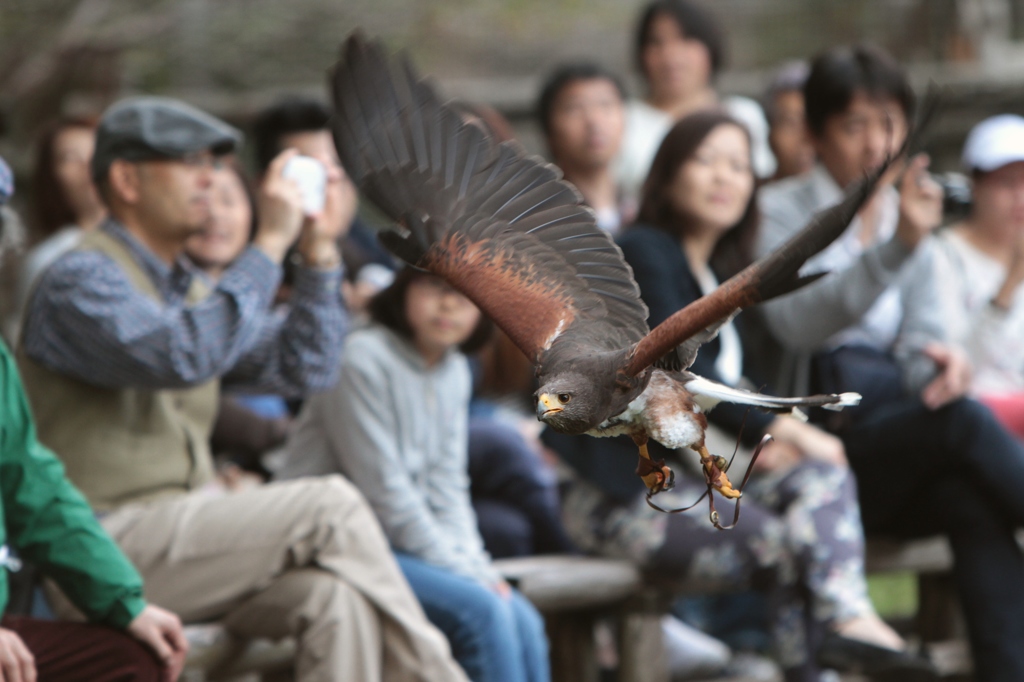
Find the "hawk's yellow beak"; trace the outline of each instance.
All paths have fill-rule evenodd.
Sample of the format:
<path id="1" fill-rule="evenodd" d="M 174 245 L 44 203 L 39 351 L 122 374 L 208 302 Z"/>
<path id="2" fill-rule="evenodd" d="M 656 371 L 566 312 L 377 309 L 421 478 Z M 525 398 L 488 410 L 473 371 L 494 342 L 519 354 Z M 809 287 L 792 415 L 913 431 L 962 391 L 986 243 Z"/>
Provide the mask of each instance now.
<path id="1" fill-rule="evenodd" d="M 560 412 L 564 409 L 559 402 L 556 397 L 546 394 L 541 394 L 538 398 L 536 410 L 538 419 L 542 419 L 546 416 Z"/>

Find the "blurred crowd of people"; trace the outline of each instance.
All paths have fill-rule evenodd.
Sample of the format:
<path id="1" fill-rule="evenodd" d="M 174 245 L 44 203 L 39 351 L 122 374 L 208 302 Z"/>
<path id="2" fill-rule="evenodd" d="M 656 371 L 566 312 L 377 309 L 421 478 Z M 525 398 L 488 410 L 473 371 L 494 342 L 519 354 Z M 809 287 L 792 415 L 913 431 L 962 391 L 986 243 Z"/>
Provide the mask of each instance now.
<path id="1" fill-rule="evenodd" d="M 533 367 L 464 295 L 430 274 L 403 266 L 377 242 L 374 213 L 364 210 L 332 143 L 329 109 L 316 100 L 290 96 L 259 114 L 251 128 L 254 168 L 245 168 L 241 131 L 181 101 L 138 96 L 117 102 L 98 118 L 63 118 L 43 130 L 25 193 L 29 248 L 20 261 L 14 314 L 0 348 L 0 436 L 1 564 L 27 563 L 46 579 L 18 587 L 47 595 L 29 608 L 13 594 L 0 626 L 0 680 L 169 680 L 179 676 L 188 650 L 181 623 L 219 620 L 237 637 L 296 638 L 296 680 L 544 682 L 550 678 L 544 618 L 494 567 L 494 558 L 581 553 L 627 560 L 681 592 L 694 585 L 722 587 L 705 597 L 680 599 L 661 623 L 673 678 L 733 674 L 814 682 L 839 669 L 913 681 L 937 679 L 935 667 L 874 611 L 865 577 L 865 534 L 948 537 L 978 681 L 1024 680 L 1024 558 L 1014 536 L 1024 515 L 1024 117 L 1002 113 L 977 123 L 963 146 L 963 170 L 973 185 L 968 214 L 950 221 L 923 153 L 892 166 L 846 232 L 806 267 L 831 274 L 729 322 L 698 354 L 693 371 L 718 382 L 776 393 L 860 392 L 861 406 L 837 414 L 775 415 L 723 404 L 709 414 L 711 450 L 746 457 L 765 434 L 774 437 L 757 459 L 742 522 L 730 533 L 714 530 L 701 508 L 667 516 L 647 505 L 631 439 L 568 436 L 543 429 L 533 417 Z M 535 112 L 550 158 L 620 247 L 655 326 L 785 240 L 897 152 L 912 129 L 918 102 L 901 65 L 877 47 L 843 46 L 780 67 L 759 100 L 719 93 L 715 78 L 728 59 L 721 20 L 691 0 L 655 0 L 638 16 L 633 57 L 645 91 L 631 98 L 619 75 L 589 61 L 557 65 L 543 82 Z M 667 507 L 692 503 L 705 488 L 695 461 L 651 443 L 652 454 L 676 464 L 676 489 L 658 496 Z M 290 169 L 299 156 L 314 159 L 323 171 L 322 207 L 311 211 Z M 514 146 L 512 127 L 490 107 L 457 101 L 463 120 Z M 13 196 L 13 175 L 0 161 L 0 205 Z M 3 208 L 4 232 L 13 233 L 18 216 Z"/>

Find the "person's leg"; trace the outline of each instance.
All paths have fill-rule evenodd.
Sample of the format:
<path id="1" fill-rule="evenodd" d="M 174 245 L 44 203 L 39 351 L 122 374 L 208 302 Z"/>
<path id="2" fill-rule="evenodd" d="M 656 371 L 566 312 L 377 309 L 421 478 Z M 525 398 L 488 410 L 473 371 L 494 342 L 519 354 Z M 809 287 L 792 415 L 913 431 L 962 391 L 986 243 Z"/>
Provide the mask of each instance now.
<path id="1" fill-rule="evenodd" d="M 3 617 L 2 626 L 17 633 L 35 659 L 38 679 L 44 682 L 159 682 L 162 670 L 158 660 L 146 646 L 125 633 L 102 626 L 79 623 L 45 621 L 24 617 Z"/>
<path id="2" fill-rule="evenodd" d="M 868 594 L 865 572 L 865 544 L 854 475 L 849 469 L 822 462 L 804 461 L 786 471 L 758 480 L 750 492 L 785 519 L 789 548 L 799 564 L 801 581 L 812 606 L 808 615 L 808 644 L 816 658 L 829 657 L 827 643 L 833 646 L 847 643 L 829 637 L 830 632 L 846 638 L 897 651 L 905 650 L 905 642 L 875 611 Z M 904 664 L 914 666 L 916 661 L 892 661 L 890 665 Z"/>
<path id="3" fill-rule="evenodd" d="M 266 637 L 277 639 L 292 635 L 297 638 L 299 652 L 295 663 L 296 681 L 301 682 L 330 682 L 334 680 L 381 680 L 382 663 L 381 626 L 373 606 L 365 597 L 337 577 L 319 568 L 308 568 L 289 571 L 277 578 L 269 587 L 243 602 L 225 616 L 224 625 L 231 633 L 244 637 Z"/>
<path id="4" fill-rule="evenodd" d="M 1019 495 L 1022 457 L 1015 439 L 1001 427 L 986 407 L 965 399 L 934 413 L 912 404 L 897 406 L 844 436 L 850 461 L 857 475 L 865 530 L 911 537 L 939 533 L 947 535 L 954 553 L 954 577 L 966 618 L 979 679 L 992 680 L 1024 679 L 1024 650 L 1018 644 L 1024 640 L 1024 560 L 1014 537 L 1024 496 Z M 1017 486 L 1016 504 L 1006 504 L 1012 486 Z"/>
<path id="5" fill-rule="evenodd" d="M 474 501 L 484 499 L 496 500 L 521 511 L 532 527 L 533 553 L 564 553 L 575 551 L 562 524 L 559 500 L 554 476 L 537 454 L 514 428 L 498 421 L 487 419 L 475 419 L 470 422 L 468 451 L 471 492 Z"/>
<path id="6" fill-rule="evenodd" d="M 1015 538 L 1014 525 L 984 491 L 971 481 L 955 477 L 948 477 L 934 483 L 914 513 L 923 530 L 931 523 L 947 534 L 954 554 L 954 579 L 967 624 L 975 668 L 975 678 L 987 682 L 1006 682 L 1024 680 L 1024 577 L 1024 559 Z"/>
<path id="7" fill-rule="evenodd" d="M 783 516 L 788 530 L 790 549 L 797 558 L 812 601 L 814 620 L 822 624 L 841 624 L 852 620 L 876 615 L 868 595 L 864 567 L 865 545 L 855 478 L 850 469 L 821 462 L 805 461 L 776 476 L 770 476 L 757 481 L 751 492 L 761 502 Z M 899 649 L 903 642 L 885 625 L 887 640 L 875 643 Z"/>
<path id="8" fill-rule="evenodd" d="M 971 479 L 988 492 L 1017 525 L 1024 525 L 1024 445 L 1003 427 L 988 408 L 973 400 L 961 399 L 937 410 L 928 410 L 916 399 L 881 408 L 843 434 L 849 460 L 857 477 L 862 503 L 861 513 L 866 528 L 883 528 L 908 510 L 910 500 L 929 488 L 934 481 L 947 476 L 959 476 Z"/>
<path id="9" fill-rule="evenodd" d="M 757 502 L 745 497 L 742 503 L 740 521 L 733 530 L 725 531 L 716 530 L 708 519 L 706 500 L 687 512 L 656 517 L 666 524 L 664 542 L 648 563 L 647 567 L 682 584 L 688 583 L 735 588 L 746 587 L 762 590 L 771 589 L 780 579 L 792 582 L 796 569 L 786 546 L 786 531 L 783 521 L 770 510 Z M 731 520 L 733 515 L 733 502 L 717 497 L 716 506 L 722 519 Z M 688 482 L 679 496 L 692 502 L 693 492 Z"/>
<path id="10" fill-rule="evenodd" d="M 526 673 L 526 682 L 548 682 L 551 678 L 548 643 L 544 619 L 532 604 L 518 590 L 513 590 L 509 602 L 515 622 Z"/>
<path id="11" fill-rule="evenodd" d="M 431 565 L 405 554 L 397 553 L 396 559 L 428 617 L 447 637 L 456 659 L 473 682 L 523 682 L 527 680 L 525 662 L 521 653 L 516 622 L 511 609 L 498 594 L 471 579 Z"/>
<path id="12" fill-rule="evenodd" d="M 708 521 L 706 508 L 702 505 L 688 512 L 668 517 L 664 546 L 652 557 L 649 568 L 661 574 L 678 576 L 678 582 L 737 588 L 748 587 L 768 593 L 771 628 L 776 657 L 791 682 L 816 679 L 817 670 L 810 654 L 807 628 L 808 622 L 806 601 L 798 583 L 799 574 L 790 551 L 784 522 L 772 512 L 752 500 L 742 502 L 742 513 L 738 525 L 730 531 L 718 531 Z M 732 503 L 721 500 L 715 504 L 724 519 L 732 519 Z"/>
<path id="13" fill-rule="evenodd" d="M 345 583 L 370 603 L 380 622 L 384 652 L 384 677 L 389 680 L 463 678 L 442 635 L 428 622 L 392 556 L 391 550 L 368 504 L 351 483 L 336 475 L 274 484 L 221 496 L 207 496 L 199 493 L 114 512 L 101 521 L 143 575 L 149 600 L 177 612 L 186 622 L 223 617 L 255 595 L 271 587 L 286 571 L 317 566 Z M 280 623 L 252 621 L 251 632 L 276 632 Z"/>

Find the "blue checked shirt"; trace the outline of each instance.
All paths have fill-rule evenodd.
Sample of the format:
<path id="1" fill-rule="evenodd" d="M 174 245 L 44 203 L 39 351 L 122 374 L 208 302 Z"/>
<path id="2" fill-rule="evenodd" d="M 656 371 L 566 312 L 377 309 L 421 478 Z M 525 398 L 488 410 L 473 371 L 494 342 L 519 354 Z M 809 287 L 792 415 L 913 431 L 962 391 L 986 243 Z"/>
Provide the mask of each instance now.
<path id="1" fill-rule="evenodd" d="M 291 397 L 329 388 L 334 384 L 348 318 L 339 293 L 341 270 L 320 271 L 300 267 L 287 313 L 275 313 L 271 305 L 281 277 L 281 269 L 256 248 L 248 247 L 201 302 L 186 306 L 185 299 L 193 278 L 204 276 L 183 257 L 170 268 L 112 219 L 100 228 L 124 242 L 162 295 L 162 304 L 136 289 L 116 262 L 101 252 L 85 250 L 67 253 L 43 274 L 30 302 L 22 340 L 27 356 L 51 369 L 94 385 L 111 388 L 170 389 L 189 387 L 220 376 L 226 387 L 248 391 L 271 392 Z"/>

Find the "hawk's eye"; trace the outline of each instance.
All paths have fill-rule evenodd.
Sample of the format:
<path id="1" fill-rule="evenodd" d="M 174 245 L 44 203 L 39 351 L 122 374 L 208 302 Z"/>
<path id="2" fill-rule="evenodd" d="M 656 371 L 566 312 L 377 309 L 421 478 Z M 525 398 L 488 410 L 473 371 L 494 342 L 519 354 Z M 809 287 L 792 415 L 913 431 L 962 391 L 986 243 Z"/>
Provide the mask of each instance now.
<path id="1" fill-rule="evenodd" d="M 557 398 L 561 404 L 565 404 L 569 403 L 572 397 L 570 394 L 558 394 Z"/>

